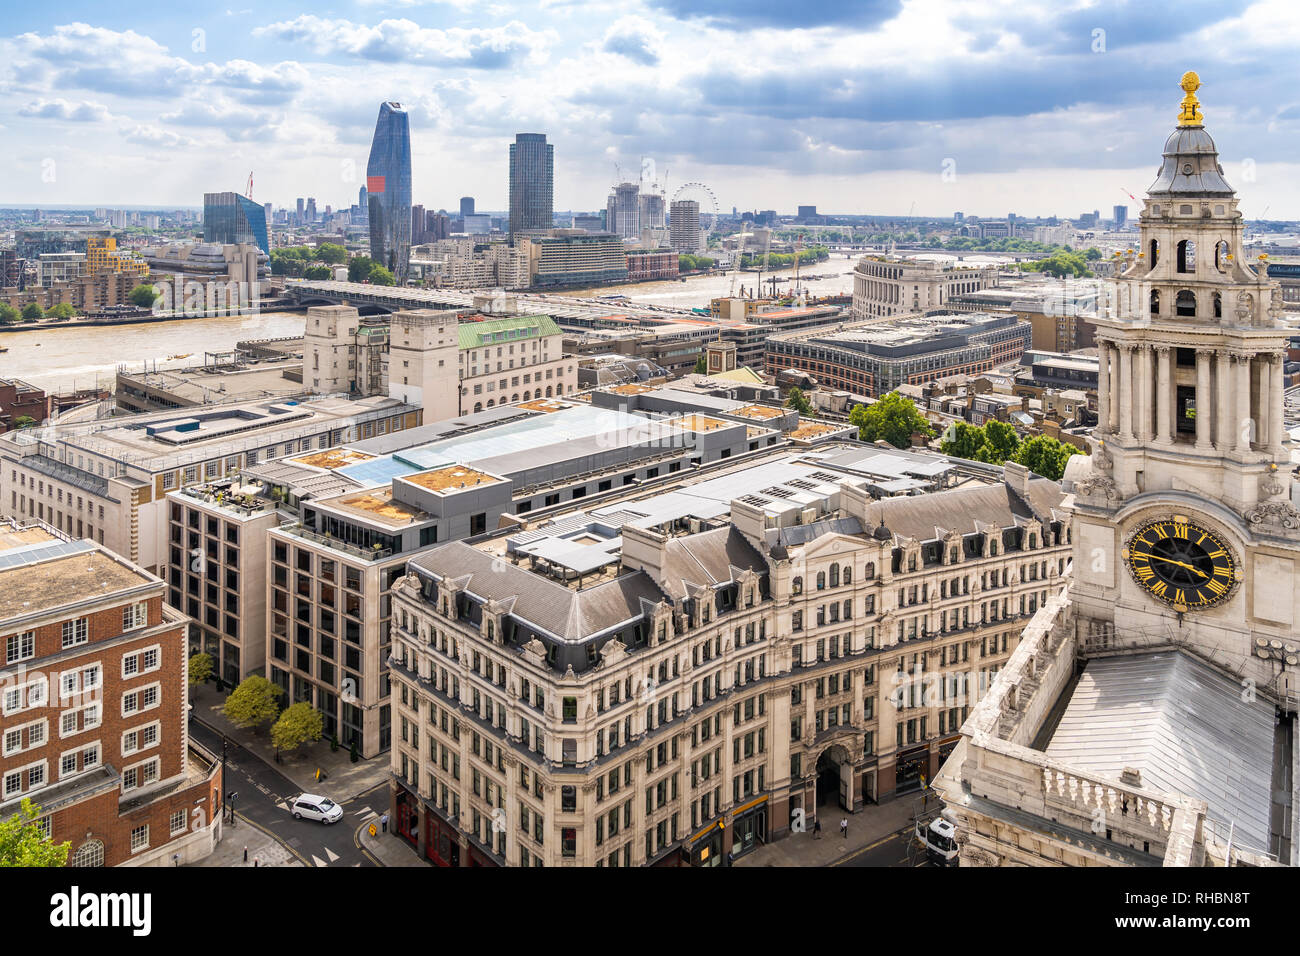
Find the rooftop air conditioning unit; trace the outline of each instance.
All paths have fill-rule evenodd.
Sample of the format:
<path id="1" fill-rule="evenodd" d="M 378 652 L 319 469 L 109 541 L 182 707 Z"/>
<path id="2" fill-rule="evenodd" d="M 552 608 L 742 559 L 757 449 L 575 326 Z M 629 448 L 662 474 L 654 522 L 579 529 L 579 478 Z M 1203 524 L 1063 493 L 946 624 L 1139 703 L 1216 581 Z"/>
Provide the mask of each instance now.
<path id="1" fill-rule="evenodd" d="M 813 523 L 817 520 L 818 512 L 815 508 L 802 509 L 800 523 L 805 524 L 809 524 Z"/>

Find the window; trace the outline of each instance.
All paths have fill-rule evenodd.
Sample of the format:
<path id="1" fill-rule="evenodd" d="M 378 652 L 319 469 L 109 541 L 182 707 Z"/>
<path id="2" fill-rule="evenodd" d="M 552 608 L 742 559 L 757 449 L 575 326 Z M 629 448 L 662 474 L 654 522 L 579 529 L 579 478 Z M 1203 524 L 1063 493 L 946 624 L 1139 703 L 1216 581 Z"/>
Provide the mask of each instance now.
<path id="1" fill-rule="evenodd" d="M 6 638 L 6 662 L 11 663 L 31 658 L 34 654 L 34 632 L 30 631 L 13 635 Z"/>
<path id="2" fill-rule="evenodd" d="M 123 607 L 123 627 L 124 631 L 146 626 L 147 622 L 147 602 L 139 602 Z"/>
<path id="3" fill-rule="evenodd" d="M 150 647 L 141 649 L 123 656 L 122 661 L 122 678 L 128 678 L 145 674 L 157 670 L 161 665 L 161 645 L 155 645 Z"/>
<path id="4" fill-rule="evenodd" d="M 104 863 L 104 845 L 102 841 L 96 840 L 90 840 L 79 847 L 69 860 L 69 866 L 76 867 L 102 867 Z"/>
<path id="5" fill-rule="evenodd" d="M 62 647 L 65 649 L 85 643 L 88 638 L 88 623 L 86 618 L 62 622 Z"/>
<path id="6" fill-rule="evenodd" d="M 159 705 L 160 689 L 160 684 L 155 683 L 126 694 L 122 695 L 122 716 L 151 709 Z"/>
<path id="7" fill-rule="evenodd" d="M 186 828 L 186 817 L 184 809 L 173 812 L 170 816 L 170 835 L 174 837 L 179 834 L 184 832 Z"/>
<path id="8" fill-rule="evenodd" d="M 149 845 L 149 828 L 147 824 L 132 829 L 130 841 L 131 843 L 131 851 L 134 853 L 147 848 Z"/>

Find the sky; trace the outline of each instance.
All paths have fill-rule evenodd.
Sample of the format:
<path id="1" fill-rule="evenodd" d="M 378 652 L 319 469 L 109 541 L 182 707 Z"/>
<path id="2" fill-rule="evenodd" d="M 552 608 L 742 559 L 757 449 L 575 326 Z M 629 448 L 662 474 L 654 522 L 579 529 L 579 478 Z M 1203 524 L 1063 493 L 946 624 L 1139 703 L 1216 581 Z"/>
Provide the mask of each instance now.
<path id="1" fill-rule="evenodd" d="M 399 101 L 411 114 L 414 203 L 451 209 L 468 194 L 482 210 L 507 206 L 508 145 L 516 132 L 545 132 L 555 148 L 555 209 L 602 209 L 611 184 L 649 168 L 670 197 L 689 182 L 705 183 L 723 210 L 817 208 L 824 213 L 951 216 L 1060 215 L 1135 204 L 1155 177 L 1164 140 L 1175 124 L 1184 70 L 1199 72 L 1204 118 L 1247 218 L 1300 219 L 1300 88 L 1294 82 L 1294 53 L 1300 46 L 1300 5 L 1293 0 L 1185 0 L 1174 5 L 1144 0 L 622 0 L 536 0 L 358 0 L 309 6 L 278 0 L 237 8 L 212 4 L 61 0 L 8 8 L 0 41 L 0 203 L 200 206 L 204 191 L 244 190 L 251 170 L 254 200 L 291 207 L 299 196 L 316 196 L 318 208 L 355 203 L 380 102 Z"/>

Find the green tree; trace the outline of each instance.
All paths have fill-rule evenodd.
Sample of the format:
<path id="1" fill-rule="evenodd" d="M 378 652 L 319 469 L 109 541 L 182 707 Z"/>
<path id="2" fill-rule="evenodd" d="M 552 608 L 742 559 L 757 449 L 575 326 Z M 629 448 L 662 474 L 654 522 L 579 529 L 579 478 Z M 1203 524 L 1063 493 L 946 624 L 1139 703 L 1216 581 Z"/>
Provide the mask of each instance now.
<path id="1" fill-rule="evenodd" d="M 1058 481 L 1062 478 L 1068 460 L 1072 455 L 1084 453 L 1079 449 L 1068 443 L 1064 443 L 1053 437 L 1045 435 L 1038 435 L 1023 442 L 1010 460 L 1017 462 L 1036 474 Z"/>
<path id="2" fill-rule="evenodd" d="M 913 434 L 918 434 L 926 438 L 934 437 L 934 431 L 913 402 L 896 391 L 892 391 L 871 405 L 861 405 L 854 407 L 849 417 L 849 422 L 859 428 L 859 437 L 862 441 L 873 442 L 882 439 L 899 448 L 911 447 Z"/>
<path id="3" fill-rule="evenodd" d="M 707 374 L 707 362 L 705 354 L 703 352 L 698 356 L 694 371 L 695 374 Z"/>
<path id="4" fill-rule="evenodd" d="M 31 427 L 37 424 L 37 420 L 31 416 L 21 415 L 14 419 L 13 423 L 14 429 L 21 429 Z"/>
<path id="5" fill-rule="evenodd" d="M 303 272 L 303 277 L 309 280 L 315 280 L 328 279 L 332 278 L 332 271 L 329 266 L 321 265 L 307 267 Z"/>
<path id="6" fill-rule="evenodd" d="M 31 799 L 23 798 L 20 811 L 13 814 L 8 820 L 0 821 L 0 867 L 65 867 L 70 847 L 69 843 L 54 844 L 45 834 L 43 827 L 36 822 L 40 817 L 40 808 L 32 804 Z"/>
<path id="7" fill-rule="evenodd" d="M 141 284 L 134 287 L 129 294 L 130 301 L 137 306 L 143 308 L 151 308 L 159 295 L 155 288 L 151 285 Z"/>
<path id="8" fill-rule="evenodd" d="M 970 460 L 974 460 L 978 449 L 984 444 L 985 434 L 982 428 L 964 423 L 956 423 L 952 428 L 950 437 L 944 439 L 941 443 L 940 449 L 943 454 Z"/>
<path id="9" fill-rule="evenodd" d="M 223 707 L 223 714 L 238 727 L 255 729 L 276 718 L 280 712 L 279 700 L 283 693 L 282 689 L 264 677 L 252 675 L 240 683 L 229 695 Z"/>
<path id="10" fill-rule="evenodd" d="M 813 414 L 813 407 L 800 388 L 796 387 L 792 387 L 789 392 L 785 406 L 796 409 L 800 415 L 807 416 Z"/>
<path id="11" fill-rule="evenodd" d="M 326 264 L 341 264 L 347 260 L 347 251 L 343 246 L 332 243 L 322 243 L 315 249 L 315 259 Z"/>
<path id="12" fill-rule="evenodd" d="M 55 305 L 48 310 L 47 316 L 62 319 L 70 319 L 75 313 L 75 308 L 69 303 L 63 302 Z"/>
<path id="13" fill-rule="evenodd" d="M 981 450 L 986 455 L 976 459 L 1000 465 L 1015 455 L 1020 443 L 1015 430 L 1011 425 L 993 419 L 984 425 L 985 440 Z"/>
<path id="14" fill-rule="evenodd" d="M 348 262 L 348 280 L 352 282 L 360 282 L 367 278 L 370 272 L 376 265 L 368 256 L 357 256 L 352 258 Z"/>
<path id="15" fill-rule="evenodd" d="M 7 303 L 0 303 L 0 323 L 9 324 L 18 322 L 20 318 L 20 313 L 18 309 Z"/>
<path id="16" fill-rule="evenodd" d="M 41 306 L 34 302 L 30 302 L 24 306 L 21 313 L 21 317 L 23 321 L 36 321 L 44 317 L 44 312 Z"/>
<path id="17" fill-rule="evenodd" d="M 213 674 L 214 664 L 212 657 L 208 654 L 203 652 L 199 652 L 192 655 L 189 660 L 188 683 L 191 688 L 207 682 Z"/>
<path id="18" fill-rule="evenodd" d="M 293 704 L 282 713 L 271 729 L 271 742 L 276 751 L 277 760 L 281 752 L 291 752 L 304 743 L 315 741 L 321 738 L 323 730 L 323 718 L 320 712 L 314 709 L 306 701 Z"/>
<path id="19" fill-rule="evenodd" d="M 378 264 L 373 264 L 367 277 L 369 282 L 374 285 L 391 286 L 395 285 L 395 279 L 392 273 L 386 268 Z"/>

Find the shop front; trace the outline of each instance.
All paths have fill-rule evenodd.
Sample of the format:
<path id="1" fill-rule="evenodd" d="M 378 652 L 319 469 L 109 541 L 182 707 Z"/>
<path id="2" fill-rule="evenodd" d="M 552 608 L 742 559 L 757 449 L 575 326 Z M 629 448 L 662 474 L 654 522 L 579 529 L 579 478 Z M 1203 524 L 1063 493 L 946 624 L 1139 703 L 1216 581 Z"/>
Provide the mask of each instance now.
<path id="1" fill-rule="evenodd" d="M 930 779 L 930 751 L 927 744 L 907 751 L 900 752 L 896 759 L 895 793 L 902 794 L 918 790 L 924 785 L 922 778 Z"/>
<path id="2" fill-rule="evenodd" d="M 395 797 L 393 817 L 391 821 L 394 832 L 407 841 L 410 845 L 418 850 L 419 840 L 419 816 L 418 801 L 416 797 L 404 788 L 398 786 Z"/>
<path id="3" fill-rule="evenodd" d="M 731 859 L 735 859 L 766 843 L 768 836 L 768 797 L 764 796 L 738 809 L 731 822 L 732 838 Z"/>
<path id="4" fill-rule="evenodd" d="M 725 825 L 719 821 L 688 840 L 684 848 L 688 864 L 697 867 L 714 867 L 726 865 L 726 855 L 724 851 Z"/>
<path id="5" fill-rule="evenodd" d="M 427 832 L 427 840 L 425 852 L 428 859 L 436 865 L 444 867 L 455 867 L 460 865 L 460 852 L 459 835 L 453 827 L 442 819 L 434 812 L 426 807 L 425 817 Z"/>

